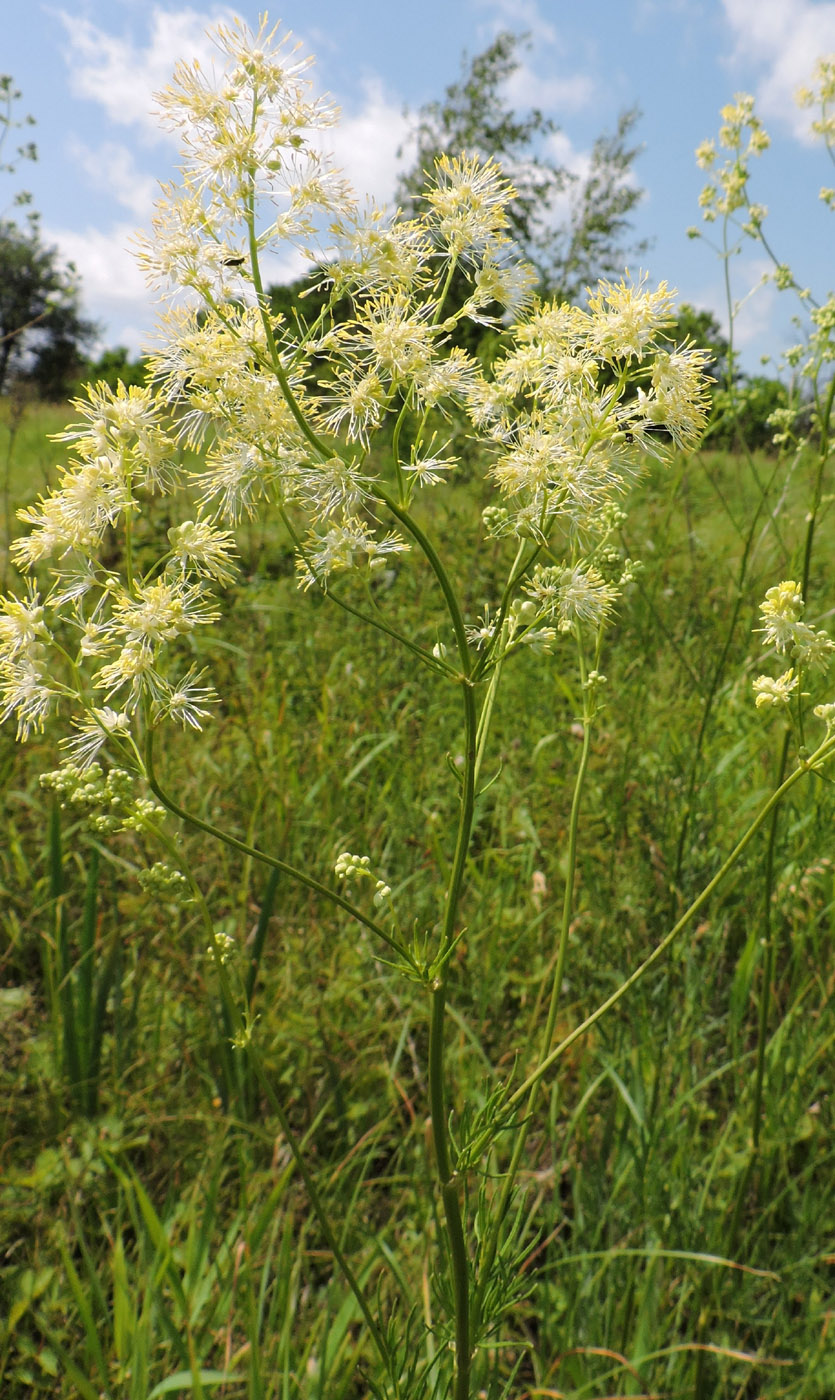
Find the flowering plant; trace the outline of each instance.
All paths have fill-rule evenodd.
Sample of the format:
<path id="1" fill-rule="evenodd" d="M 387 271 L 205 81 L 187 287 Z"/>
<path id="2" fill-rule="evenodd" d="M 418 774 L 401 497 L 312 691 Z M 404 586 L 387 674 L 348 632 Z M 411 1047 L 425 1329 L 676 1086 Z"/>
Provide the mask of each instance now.
<path id="1" fill-rule="evenodd" d="M 31 531 L 12 546 L 30 581 L 21 593 L 0 600 L 0 704 L 24 740 L 57 712 L 70 718 L 65 765 L 45 780 L 63 801 L 93 812 L 100 834 L 141 823 L 178 854 L 159 823 L 165 810 L 300 881 L 356 920 L 376 941 L 377 955 L 425 988 L 429 1006 L 427 1074 L 437 1191 L 447 1238 L 437 1269 L 449 1275 L 449 1347 L 432 1351 L 422 1369 L 379 1320 L 337 1239 L 279 1102 L 263 1076 L 264 1092 L 279 1115 L 320 1225 L 354 1292 L 383 1367 L 379 1395 L 474 1394 L 480 1351 L 518 1295 L 510 1206 L 541 1083 L 565 1050 L 647 971 L 694 916 L 787 788 L 835 747 L 831 733 L 770 799 L 727 861 L 654 952 L 569 1037 L 554 1045 L 573 906 L 579 813 L 594 721 L 601 705 L 603 638 L 636 567 L 618 545 L 627 489 L 647 467 L 697 443 L 706 418 L 705 351 L 672 342 L 673 293 L 640 280 L 598 285 L 583 308 L 541 300 L 507 233 L 513 188 L 493 162 L 444 155 L 428 178 L 424 213 L 408 219 L 359 200 L 325 154 L 334 109 L 311 93 L 306 60 L 266 20 L 255 35 L 239 24 L 217 29 L 218 71 L 181 63 L 161 101 L 163 118 L 182 138 L 182 180 L 163 189 L 151 236 L 141 242 L 140 261 L 167 304 L 146 388 L 92 386 L 76 406 L 79 420 L 58 437 L 69 453 L 56 488 L 21 515 Z M 223 701 L 198 655 L 237 576 L 236 527 L 263 507 L 278 512 L 295 554 L 298 582 L 378 631 L 460 696 L 461 763 L 450 764 L 460 799 L 446 892 L 433 925 L 419 930 L 365 855 L 342 852 L 330 883 L 322 870 L 297 869 L 190 813 L 162 787 L 154 767 L 154 737 L 167 724 L 199 732 Z M 459 912 L 496 695 L 505 665 L 525 647 L 580 675 L 582 746 L 567 837 L 564 897 L 540 1054 L 518 1086 L 504 1085 L 458 1143 L 450 1135 L 445 1019 L 453 956 L 462 935 Z M 454 482 L 464 443 L 494 495 L 473 526 L 503 554 L 503 581 L 482 617 L 470 617 L 452 568 L 433 538 L 422 499 Z M 415 559 L 432 571 L 444 619 L 434 645 L 398 629 L 377 586 Z M 263 267 L 289 243 L 317 268 L 324 296 L 320 314 L 296 325 L 273 314 Z M 192 877 L 157 864 L 145 884 L 169 898 L 181 886 L 203 909 L 237 1047 L 258 1066 L 257 1033 L 237 1005 L 228 972 L 229 936 L 217 933 Z M 502 349 L 489 367 L 459 347 L 456 332 L 468 320 L 502 329 Z M 502 1176 L 471 1202 L 466 1181 L 498 1150 Z M 157 542 L 146 528 L 155 498 L 164 498 L 176 521 Z M 790 673 L 757 692 L 757 705 L 788 702 L 796 684 Z M 832 645 L 805 633 L 792 612 L 791 641 L 824 652 Z M 457 307 L 448 296 L 456 272 L 466 278 L 467 294 Z M 130 777 L 149 786 L 157 801 L 130 796 Z"/>

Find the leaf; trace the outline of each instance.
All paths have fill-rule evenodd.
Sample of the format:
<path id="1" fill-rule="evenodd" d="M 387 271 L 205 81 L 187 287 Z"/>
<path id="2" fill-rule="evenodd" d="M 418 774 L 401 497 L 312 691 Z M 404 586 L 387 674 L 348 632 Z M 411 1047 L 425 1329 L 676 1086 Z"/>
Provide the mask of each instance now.
<path id="1" fill-rule="evenodd" d="M 244 1381 L 245 1377 L 237 1373 L 223 1372 L 212 1370 L 200 1370 L 199 1372 L 183 1371 L 178 1372 L 159 1383 L 147 1396 L 147 1400 L 156 1400 L 156 1397 L 179 1391 L 192 1390 L 195 1376 L 203 1386 L 212 1386 L 240 1381 Z"/>

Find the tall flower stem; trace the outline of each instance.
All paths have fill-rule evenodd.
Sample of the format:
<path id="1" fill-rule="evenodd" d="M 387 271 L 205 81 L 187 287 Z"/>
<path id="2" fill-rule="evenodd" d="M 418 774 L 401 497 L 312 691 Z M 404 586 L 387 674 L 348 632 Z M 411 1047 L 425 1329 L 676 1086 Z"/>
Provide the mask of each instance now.
<path id="1" fill-rule="evenodd" d="M 549 1008 L 539 1060 L 544 1062 L 552 1046 L 564 976 L 570 928 L 573 914 L 577 859 L 579 820 L 590 753 L 591 735 L 591 715 L 587 712 L 584 716 L 582 749 L 575 779 L 568 829 L 567 867 L 556 961 L 552 982 Z M 537 1077 L 530 1085 L 526 1106 L 516 1134 L 498 1202 L 494 1212 L 480 1265 L 475 1311 L 478 1317 L 500 1243 L 502 1226 L 506 1216 L 541 1088 L 541 1080 Z M 582 645 L 578 643 L 581 680 L 586 681 L 585 661 Z"/>
<path id="2" fill-rule="evenodd" d="M 506 1101 L 506 1108 L 513 1109 L 523 1102 L 535 1083 L 544 1078 L 568 1049 L 580 1039 L 628 993 L 664 955 L 672 944 L 704 906 L 785 796 L 803 777 L 819 768 L 835 751 L 835 735 L 828 736 L 808 760 L 801 763 L 772 794 L 715 875 L 652 952 L 620 985 L 617 989 L 557 1045 Z"/>
<path id="3" fill-rule="evenodd" d="M 203 831 L 250 858 L 260 861 L 285 874 L 336 905 L 384 942 L 388 947 L 408 964 L 414 973 L 419 974 L 420 969 L 408 949 L 378 924 L 337 892 L 330 889 L 314 877 L 280 859 L 253 847 L 183 808 L 161 786 L 155 772 L 153 749 L 153 727 L 147 723 L 144 753 L 144 769 L 149 786 L 163 806 L 186 823 Z"/>
<path id="4" fill-rule="evenodd" d="M 182 870 L 199 911 L 214 959 L 220 983 L 224 1007 L 236 1034 L 241 1035 L 241 1045 L 269 1104 L 276 1116 L 326 1242 L 356 1301 L 380 1358 L 387 1370 L 392 1373 L 391 1355 L 383 1333 L 369 1306 L 358 1280 L 341 1247 L 285 1110 L 266 1074 L 259 1054 L 252 1043 L 242 1014 L 233 994 L 223 959 L 219 953 L 214 924 L 203 894 L 182 851 L 158 827 L 153 832 L 168 853 L 174 865 Z"/>
<path id="5" fill-rule="evenodd" d="M 465 680 L 462 685 L 465 729 L 464 767 L 455 853 L 447 891 L 439 958 L 439 971 L 431 989 L 429 1060 L 429 1089 L 432 1135 L 449 1248 L 454 1298 L 455 1360 L 454 1400 L 469 1400 L 471 1355 L 469 1276 L 470 1271 L 460 1201 L 460 1182 L 450 1156 L 445 1085 L 444 1040 L 448 956 L 454 940 L 458 909 L 473 823 L 477 722 L 473 687 Z"/>
<path id="6" fill-rule="evenodd" d="M 454 1301 L 455 1363 L 454 1400 L 470 1400 L 471 1345 L 469 1279 L 470 1270 L 461 1207 L 459 1178 L 450 1154 L 446 1101 L 445 1050 L 446 983 L 450 954 L 455 940 L 458 909 L 472 832 L 477 764 L 478 728 L 471 658 L 462 611 L 455 589 L 433 544 L 407 511 L 381 490 L 381 498 L 422 550 L 442 590 L 454 631 L 461 668 L 460 678 L 464 727 L 464 762 L 461 777 L 460 807 L 454 855 L 446 896 L 436 974 L 431 988 L 428 1073 L 432 1136 L 449 1249 Z"/>

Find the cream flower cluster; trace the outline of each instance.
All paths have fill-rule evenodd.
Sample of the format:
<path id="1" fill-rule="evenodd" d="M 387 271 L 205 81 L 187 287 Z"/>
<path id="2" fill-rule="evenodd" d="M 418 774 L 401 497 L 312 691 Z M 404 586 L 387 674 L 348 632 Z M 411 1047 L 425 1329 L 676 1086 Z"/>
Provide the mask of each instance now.
<path id="1" fill-rule="evenodd" d="M 763 625 L 760 630 L 767 645 L 773 646 L 778 653 L 791 656 L 796 664 L 776 679 L 761 674 L 753 683 L 757 708 L 778 708 L 789 704 L 793 696 L 800 694 L 801 677 L 805 671 L 825 671 L 830 663 L 835 644 L 826 631 L 812 627 L 802 620 L 804 605 L 800 584 L 792 580 L 786 580 L 768 590 L 759 610 Z"/>
<path id="2" fill-rule="evenodd" d="M 358 201 L 326 155 L 326 132 L 337 114 L 312 92 L 306 57 L 265 20 L 255 34 L 239 23 L 217 28 L 218 63 L 211 71 L 183 63 L 160 100 L 164 121 L 182 137 L 182 178 L 163 190 L 152 234 L 139 259 L 170 304 L 161 320 L 145 388 L 93 386 L 75 406 L 79 420 L 58 438 L 66 454 L 55 489 L 20 514 L 30 531 L 13 544 L 15 562 L 33 578 L 18 594 L 0 601 L 0 719 L 14 716 L 23 739 L 60 705 L 74 721 L 69 755 L 83 767 L 108 746 L 127 759 L 137 714 L 199 728 L 217 697 L 192 656 L 222 610 L 218 594 L 236 580 L 235 526 L 269 501 L 295 541 L 300 586 L 329 589 L 334 575 L 388 570 L 413 544 L 404 525 L 415 494 L 455 479 L 457 441 L 479 442 L 484 475 L 497 488 L 497 503 L 483 514 L 487 532 L 542 555 L 523 595 L 494 612 L 506 640 L 550 647 L 559 631 L 606 622 L 625 576 L 603 559 L 617 500 L 648 462 L 695 443 L 706 419 L 705 352 L 670 342 L 674 295 L 641 279 L 597 286 L 583 308 L 534 299 L 532 274 L 511 243 L 507 210 L 515 193 L 494 162 L 444 154 L 427 184 L 422 214 L 412 219 Z M 306 323 L 277 316 L 263 287 L 262 256 L 290 240 L 319 274 L 319 311 Z M 466 321 L 502 329 L 502 349 L 490 371 L 454 341 Z M 153 547 L 154 497 L 166 496 L 166 536 Z M 486 622 L 471 637 L 478 647 L 496 636 Z"/>
<path id="3" fill-rule="evenodd" d="M 710 223 L 719 216 L 730 216 L 743 207 L 749 209 L 748 217 L 753 226 L 761 224 L 767 212 L 763 206 L 750 206 L 747 194 L 751 158 L 761 155 L 770 146 L 770 139 L 754 108 L 754 98 L 747 94 L 738 93 L 734 101 L 721 109 L 722 124 L 719 133 L 719 147 L 729 153 L 722 166 L 717 166 L 718 147 L 711 139 L 700 144 L 695 154 L 700 167 L 710 172 L 710 178 L 699 197 L 704 219 Z"/>
<path id="4" fill-rule="evenodd" d="M 829 147 L 835 146 L 835 53 L 821 57 L 817 62 L 813 74 L 811 86 L 799 89 L 797 96 L 798 104 L 803 107 L 817 107 L 820 111 L 820 116 L 812 122 L 811 127 L 813 132 L 822 138 Z M 822 193 L 822 198 L 835 193 L 828 190 Z"/>

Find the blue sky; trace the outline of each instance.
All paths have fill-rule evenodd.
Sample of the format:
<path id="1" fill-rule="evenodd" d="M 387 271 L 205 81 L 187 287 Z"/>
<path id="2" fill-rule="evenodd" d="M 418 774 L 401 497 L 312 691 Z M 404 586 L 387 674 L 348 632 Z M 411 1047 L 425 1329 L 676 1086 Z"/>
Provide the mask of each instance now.
<path id="1" fill-rule="evenodd" d="M 536 103 L 560 124 L 552 154 L 580 173 L 596 135 L 613 127 L 619 111 L 637 103 L 644 112 L 636 136 L 645 148 L 636 165 L 637 181 L 647 191 L 635 217 L 636 235 L 653 241 L 641 263 L 654 281 L 665 277 L 685 299 L 723 314 L 722 268 L 704 242 L 687 239 L 687 227 L 700 223 L 697 199 L 704 180 L 693 159 L 695 145 L 718 130 L 718 109 L 738 91 L 753 92 L 773 143 L 756 168 L 753 197 L 770 208 L 768 230 L 772 244 L 802 282 L 824 297 L 833 286 L 833 220 L 816 199 L 820 185 L 833 183 L 832 165 L 808 136 L 809 114 L 797 111 L 792 96 L 820 53 L 835 51 L 835 0 L 588 0 L 439 0 L 287 0 L 272 13 L 317 56 L 316 82 L 342 106 L 343 122 L 334 142 L 337 158 L 360 191 L 390 199 L 409 122 L 404 112 L 438 96 L 459 75 L 462 50 L 477 54 L 501 28 L 531 34 L 531 47 L 508 95 L 522 107 Z M 253 26 L 264 4 L 190 4 L 167 0 L 0 0 L 0 71 L 10 72 L 23 93 L 20 112 L 35 115 L 39 162 L 1 179 L 0 209 L 7 209 L 16 188 L 25 183 L 41 213 L 45 236 L 75 261 L 82 278 L 85 309 L 104 325 L 103 342 L 139 348 L 152 327 L 155 309 L 127 248 L 132 231 L 147 224 L 158 180 L 171 177 L 177 152 L 151 116 L 152 92 L 165 84 L 176 59 L 209 51 L 203 32 L 213 20 L 237 13 Z M 795 306 L 766 286 L 747 301 L 740 319 L 740 343 L 748 370 L 798 337 L 789 323 Z M 763 261 L 745 254 L 734 261 L 734 277 L 740 297 L 760 277 Z"/>

